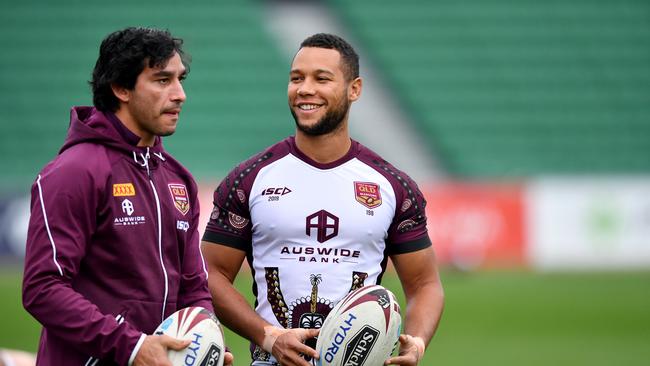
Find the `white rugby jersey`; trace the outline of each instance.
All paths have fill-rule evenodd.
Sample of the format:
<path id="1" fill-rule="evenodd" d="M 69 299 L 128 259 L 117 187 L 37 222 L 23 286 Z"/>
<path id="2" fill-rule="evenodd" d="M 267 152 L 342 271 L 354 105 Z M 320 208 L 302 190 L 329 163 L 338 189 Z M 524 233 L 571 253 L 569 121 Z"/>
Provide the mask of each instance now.
<path id="1" fill-rule="evenodd" d="M 353 141 L 350 150 L 343 158 L 328 164 L 317 163 L 298 150 L 293 137 L 289 137 L 236 167 L 221 183 L 214 193 L 214 206 L 203 240 L 244 250 L 254 277 L 253 291 L 256 297 L 256 311 L 271 324 L 287 328 L 319 328 L 334 305 L 350 291 L 364 285 L 380 283 L 389 255 L 405 253 L 423 249 L 431 245 L 426 228 L 425 201 L 416 184 L 408 177 L 358 142 Z M 269 359 L 258 347 L 254 359 Z"/>

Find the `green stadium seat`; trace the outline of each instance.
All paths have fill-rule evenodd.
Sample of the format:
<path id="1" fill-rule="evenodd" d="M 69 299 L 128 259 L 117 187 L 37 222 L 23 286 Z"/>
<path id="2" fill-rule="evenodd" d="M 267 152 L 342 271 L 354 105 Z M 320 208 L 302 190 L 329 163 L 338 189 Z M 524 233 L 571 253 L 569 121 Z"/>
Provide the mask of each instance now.
<path id="1" fill-rule="evenodd" d="M 183 3 L 165 0 L 95 2 L 54 0 L 40 3 L 13 1 L 4 3 L 0 16 L 1 48 L 0 67 L 0 149 L 3 177 L 0 188 L 27 188 L 41 167 L 55 155 L 65 138 L 71 105 L 92 105 L 92 98 L 88 84 L 101 40 L 110 32 L 128 26 L 151 26 L 168 29 L 185 40 L 185 48 L 192 56 L 191 72 L 185 84 L 188 97 L 176 134 L 165 140 L 165 147 L 182 162 L 200 179 L 219 180 L 238 162 L 291 133 L 293 123 L 286 104 L 287 62 L 263 27 L 261 8 L 255 0 L 210 1 L 206 0 Z"/>
<path id="2" fill-rule="evenodd" d="M 411 114 L 416 129 L 426 136 L 431 148 L 451 174 L 458 177 L 481 178 L 521 177 L 548 174 L 650 173 L 650 48 L 649 3 L 640 1 L 582 1 L 486 0 L 478 2 L 427 1 L 409 0 L 391 2 L 331 0 L 352 31 L 385 74 L 396 95 Z"/>

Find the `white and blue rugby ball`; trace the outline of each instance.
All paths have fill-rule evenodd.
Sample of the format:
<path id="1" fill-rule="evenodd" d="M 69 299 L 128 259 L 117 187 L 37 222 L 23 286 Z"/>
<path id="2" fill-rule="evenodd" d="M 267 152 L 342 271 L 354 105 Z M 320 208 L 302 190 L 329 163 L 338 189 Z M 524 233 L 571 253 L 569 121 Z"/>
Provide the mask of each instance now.
<path id="1" fill-rule="evenodd" d="M 316 364 L 320 366 L 372 366 L 383 365 L 384 361 L 389 358 L 395 349 L 401 330 L 401 314 L 399 305 L 393 293 L 380 285 L 370 285 L 351 292 L 336 305 L 328 315 L 320 331 L 316 346 L 320 358 Z"/>
<path id="2" fill-rule="evenodd" d="M 154 333 L 158 335 L 165 334 L 171 337 L 191 341 L 190 345 L 181 351 L 168 350 L 168 357 L 173 366 L 223 366 L 225 349 L 224 335 L 219 322 L 215 315 L 210 311 L 202 307 L 188 307 L 177 311 L 164 320 L 158 327 Z"/>

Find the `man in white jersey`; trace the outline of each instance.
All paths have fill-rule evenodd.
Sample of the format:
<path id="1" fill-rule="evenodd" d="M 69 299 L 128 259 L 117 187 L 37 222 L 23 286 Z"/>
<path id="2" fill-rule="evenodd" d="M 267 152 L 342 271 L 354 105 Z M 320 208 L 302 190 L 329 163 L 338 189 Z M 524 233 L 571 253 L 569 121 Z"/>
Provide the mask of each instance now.
<path id="1" fill-rule="evenodd" d="M 292 63 L 288 88 L 289 107 L 296 123 L 296 134 L 274 145 L 237 166 L 221 183 L 214 193 L 214 207 L 203 238 L 203 252 L 210 271 L 209 282 L 216 314 L 223 323 L 252 342 L 253 365 L 312 365 L 318 356 L 313 348 L 318 331 L 332 307 L 350 291 L 365 285 L 380 283 L 389 256 L 401 280 L 408 304 L 399 355 L 386 360 L 386 364 L 417 366 L 438 324 L 443 309 L 443 293 L 431 244 L 426 228 L 425 200 L 414 182 L 406 175 L 349 136 L 348 119 L 350 105 L 360 97 L 362 86 L 356 52 L 344 39 L 330 34 L 316 34 L 304 40 Z M 256 308 L 252 309 L 232 285 L 245 257 L 253 271 Z"/>

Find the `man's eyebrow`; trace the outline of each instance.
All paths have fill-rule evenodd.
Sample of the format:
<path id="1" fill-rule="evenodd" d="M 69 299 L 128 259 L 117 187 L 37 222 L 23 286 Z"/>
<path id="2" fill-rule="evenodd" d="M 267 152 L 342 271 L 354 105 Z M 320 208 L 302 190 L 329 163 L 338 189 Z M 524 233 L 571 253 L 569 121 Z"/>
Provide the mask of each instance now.
<path id="1" fill-rule="evenodd" d="M 155 72 L 154 71 L 153 76 L 158 77 L 170 77 L 175 75 L 175 73 L 171 71 L 165 70 L 159 70 Z M 186 76 L 187 74 L 187 70 L 185 69 L 178 75 L 181 76 Z"/>
<path id="2" fill-rule="evenodd" d="M 332 75 L 334 75 L 334 72 L 331 71 L 326 69 L 318 69 L 314 72 L 318 74 L 320 73 L 324 73 Z M 302 73 L 304 72 L 299 69 L 294 69 L 290 70 L 290 73 Z"/>
<path id="3" fill-rule="evenodd" d="M 329 70 L 323 69 L 320 69 L 316 70 L 316 73 L 324 73 L 332 75 L 334 75 L 334 72 L 333 72 Z"/>
<path id="4" fill-rule="evenodd" d="M 160 70 L 153 73 L 153 76 L 167 76 L 165 77 L 172 76 L 173 74 L 173 73 L 169 71 L 164 70 Z"/>

